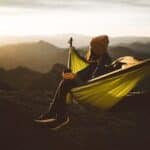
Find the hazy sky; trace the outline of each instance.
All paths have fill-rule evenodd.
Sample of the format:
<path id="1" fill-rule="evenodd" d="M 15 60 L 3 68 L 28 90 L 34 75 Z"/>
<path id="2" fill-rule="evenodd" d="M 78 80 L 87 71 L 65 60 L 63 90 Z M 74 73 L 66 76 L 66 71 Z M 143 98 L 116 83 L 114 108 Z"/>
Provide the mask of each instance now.
<path id="1" fill-rule="evenodd" d="M 10 35 L 14 36 L 35 35 L 49 35 L 65 33 L 76 33 L 90 35 L 107 34 L 111 36 L 126 36 L 130 35 L 143 36 L 150 36 L 150 0 L 133 0 L 135 1 L 127 0 L 0 0 L 0 36 L 6 36 Z"/>

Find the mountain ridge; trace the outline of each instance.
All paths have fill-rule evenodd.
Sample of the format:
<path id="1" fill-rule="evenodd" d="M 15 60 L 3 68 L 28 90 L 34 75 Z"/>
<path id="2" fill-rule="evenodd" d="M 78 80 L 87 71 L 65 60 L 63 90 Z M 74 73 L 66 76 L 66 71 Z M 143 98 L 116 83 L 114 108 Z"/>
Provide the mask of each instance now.
<path id="1" fill-rule="evenodd" d="M 41 41 L 37 42 L 31 43 L 26 43 L 11 45 L 0 47 L 0 67 L 5 67 L 3 68 L 10 69 L 15 68 L 19 66 L 21 66 L 29 68 L 33 70 L 42 72 L 46 72 L 56 63 L 60 63 L 65 64 L 67 58 L 66 51 L 63 49 L 58 48 L 47 42 Z"/>
<path id="2" fill-rule="evenodd" d="M 29 68 L 29 69 L 44 73 L 48 72 L 52 67 L 55 64 L 61 64 L 66 65 L 67 63 L 67 59 L 68 53 L 67 49 L 59 48 L 56 46 L 48 42 L 41 40 L 37 42 L 34 42 L 14 44 L 3 46 L 0 47 L 0 67 L 7 69 L 7 70 L 15 68 L 20 66 Z M 126 44 L 110 45 L 109 48 L 109 53 L 112 57 L 116 58 L 128 55 L 136 57 L 140 59 L 145 59 L 150 57 L 150 42 L 145 43 L 139 42 L 135 42 L 133 43 Z M 88 46 L 84 47 L 77 48 L 82 56 L 84 56 L 88 48 Z"/>
<path id="3" fill-rule="evenodd" d="M 83 47 L 87 46 L 93 36 L 89 35 L 76 34 L 72 33 L 67 33 L 69 34 L 59 34 L 48 36 L 23 36 L 10 36 L 0 37 L 0 45 L 6 45 L 12 43 L 16 43 L 31 42 L 29 41 L 36 42 L 42 40 L 46 41 L 55 45 L 60 48 L 67 48 L 69 46 L 68 43 L 67 43 L 70 37 L 73 37 L 74 41 L 74 45 L 77 47 Z M 140 42 L 140 41 L 145 42 L 150 42 L 150 36 L 109 36 L 110 38 L 110 45 L 114 45 L 122 43 L 132 43 L 137 41 Z M 96 36 L 98 36 L 97 34 Z"/>

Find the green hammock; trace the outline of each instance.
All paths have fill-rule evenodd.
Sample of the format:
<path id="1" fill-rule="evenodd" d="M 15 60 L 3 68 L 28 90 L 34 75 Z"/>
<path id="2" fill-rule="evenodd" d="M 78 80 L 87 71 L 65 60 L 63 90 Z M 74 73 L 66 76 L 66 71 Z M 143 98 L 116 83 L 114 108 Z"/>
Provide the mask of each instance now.
<path id="1" fill-rule="evenodd" d="M 150 59 L 143 61 L 131 67 L 124 69 L 120 69 L 104 75 L 98 77 L 89 81 L 84 85 L 71 89 L 71 91 L 69 95 L 68 93 L 67 99 L 71 98 L 72 96 L 80 103 L 85 104 L 89 104 L 93 106 L 97 107 L 103 110 L 108 109 L 115 105 L 117 103 L 133 89 L 137 84 L 137 83 L 145 77 L 150 75 Z M 71 51 L 70 62 L 70 66 L 73 73 L 75 73 L 83 69 L 88 66 L 88 63 L 83 59 L 79 56 L 75 50 L 71 48 L 70 51 Z"/>

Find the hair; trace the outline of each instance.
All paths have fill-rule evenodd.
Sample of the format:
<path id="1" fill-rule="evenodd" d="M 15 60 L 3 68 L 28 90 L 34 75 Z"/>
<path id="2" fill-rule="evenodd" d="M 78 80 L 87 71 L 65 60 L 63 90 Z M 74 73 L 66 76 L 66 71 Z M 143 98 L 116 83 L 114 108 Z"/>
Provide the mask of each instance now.
<path id="1" fill-rule="evenodd" d="M 109 42 L 109 39 L 107 35 L 101 35 L 103 36 L 98 36 L 92 39 L 90 43 L 89 49 L 86 55 L 86 59 L 91 62 L 93 61 L 93 62 L 98 59 L 101 59 L 105 58 L 106 60 L 106 56 L 108 59 L 108 57 L 110 58 L 108 53 L 107 50 Z"/>
<path id="2" fill-rule="evenodd" d="M 91 47 L 95 45 L 100 45 L 102 47 L 107 47 L 109 43 L 109 37 L 106 35 L 101 35 L 103 36 L 98 36 L 92 39 L 90 43 Z"/>

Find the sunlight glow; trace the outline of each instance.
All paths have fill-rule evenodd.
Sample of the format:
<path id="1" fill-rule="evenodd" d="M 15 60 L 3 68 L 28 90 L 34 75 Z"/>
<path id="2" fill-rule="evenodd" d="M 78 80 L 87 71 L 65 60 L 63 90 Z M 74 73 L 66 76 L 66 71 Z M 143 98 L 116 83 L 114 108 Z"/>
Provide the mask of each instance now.
<path id="1" fill-rule="evenodd" d="M 135 13 L 131 11 L 127 12 L 123 12 L 117 13 L 121 10 L 115 11 L 105 11 L 103 10 L 94 12 L 88 11 L 82 12 L 78 11 L 52 10 L 45 10 L 45 11 L 37 9 L 37 10 L 28 9 L 22 8 L 18 8 L 0 7 L 0 36 L 9 36 L 11 35 L 15 36 L 38 35 L 49 35 L 65 33 L 76 33 L 88 35 L 104 34 L 108 34 L 112 36 L 129 35 L 138 35 L 143 36 L 150 35 L 150 31 L 149 27 L 150 23 L 150 19 L 149 14 L 143 13 Z"/>

